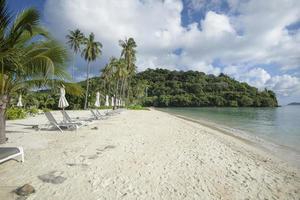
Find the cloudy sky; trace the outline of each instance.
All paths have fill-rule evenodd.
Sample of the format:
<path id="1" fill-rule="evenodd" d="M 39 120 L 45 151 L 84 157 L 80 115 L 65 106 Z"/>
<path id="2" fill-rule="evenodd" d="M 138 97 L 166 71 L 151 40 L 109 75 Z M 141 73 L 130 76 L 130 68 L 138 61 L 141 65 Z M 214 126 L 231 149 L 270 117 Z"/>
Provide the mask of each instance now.
<path id="1" fill-rule="evenodd" d="M 157 67 L 178 70 L 195 70 L 217 75 L 222 72 L 229 75 L 237 80 L 246 82 L 261 89 L 268 88 L 275 91 L 281 104 L 285 104 L 294 101 L 300 101 L 300 0 L 294 0 L 149 0 L 8 0 L 9 6 L 14 13 L 28 6 L 33 6 L 40 10 L 42 17 L 42 22 L 58 40 L 65 42 L 65 35 L 71 30 L 78 28 L 86 34 L 94 32 L 96 39 L 103 44 L 103 54 L 97 62 L 92 65 L 94 75 L 99 75 L 100 70 L 111 56 L 119 56 L 120 51 L 117 40 L 133 37 L 138 44 L 137 65 L 139 71 L 149 68 Z M 77 80 L 83 79 L 85 75 L 85 64 L 78 55 L 76 60 L 79 65 L 76 70 Z"/>

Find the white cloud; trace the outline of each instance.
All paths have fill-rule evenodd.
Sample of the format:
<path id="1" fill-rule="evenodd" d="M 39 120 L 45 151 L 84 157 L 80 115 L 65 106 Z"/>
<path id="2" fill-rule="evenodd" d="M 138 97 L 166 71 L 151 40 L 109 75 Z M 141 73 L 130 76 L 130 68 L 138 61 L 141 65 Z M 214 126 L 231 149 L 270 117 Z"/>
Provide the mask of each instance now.
<path id="1" fill-rule="evenodd" d="M 237 66 L 228 66 L 230 67 L 225 67 L 222 72 L 233 77 L 237 80 L 247 82 L 247 83 L 260 89 L 264 89 L 266 87 L 266 83 L 271 79 L 271 75 L 263 69 L 261 68 L 253 68 L 251 69 L 241 68 Z"/>
<path id="2" fill-rule="evenodd" d="M 241 68 L 237 66 L 228 66 L 223 69 L 223 73 L 224 73 L 233 77 L 237 80 L 247 82 L 247 83 L 260 89 L 268 88 L 269 89 L 274 90 L 279 97 L 287 97 L 291 95 L 291 94 L 296 95 L 300 95 L 300 81 L 297 77 L 285 74 L 280 76 L 278 75 L 272 77 L 267 71 L 259 67 L 250 69 L 242 68 Z"/>
<path id="3" fill-rule="evenodd" d="M 219 37 L 227 33 L 232 33 L 234 34 L 235 32 L 229 21 L 229 18 L 224 15 L 221 15 L 211 11 L 209 11 L 206 15 L 206 19 L 201 22 L 201 26 L 206 37 Z"/>
<path id="4" fill-rule="evenodd" d="M 276 91 L 277 93 L 283 96 L 288 96 L 291 94 L 300 94 L 300 82 L 299 78 L 291 76 L 292 75 L 283 75 L 281 76 L 275 76 L 268 80 L 267 85 L 269 87 Z"/>
<path id="5" fill-rule="evenodd" d="M 64 40 L 68 30 L 78 28 L 85 33 L 94 32 L 97 40 L 103 43 L 103 55 L 99 62 L 93 66 L 93 73 L 98 73 L 100 67 L 103 67 L 110 56 L 119 56 L 120 50 L 118 40 L 127 37 L 134 37 L 138 45 L 137 64 L 140 70 L 150 67 L 161 67 L 171 69 L 181 69 L 185 70 L 192 69 L 216 74 L 223 70 L 212 65 L 215 59 L 220 60 L 225 66 L 235 66 L 237 71 L 247 71 L 249 76 L 239 76 L 240 81 L 246 81 L 257 87 L 263 87 L 280 88 L 274 82 L 288 81 L 282 74 L 276 80 L 263 68 L 248 69 L 253 65 L 274 63 L 280 73 L 284 73 L 289 69 L 300 70 L 300 30 L 295 30 L 291 35 L 285 27 L 300 20 L 300 0 L 275 0 L 271 1 L 251 0 L 244 1 L 228 0 L 230 10 L 228 14 L 208 11 L 203 20 L 194 22 L 185 27 L 181 26 L 181 12 L 184 6 L 181 0 L 121 0 L 47 0 L 45 6 L 45 17 L 46 23 L 57 38 Z M 189 9 L 201 10 L 206 2 L 202 0 L 191 0 L 188 4 Z M 217 1 L 211 1 L 207 8 L 212 9 L 222 5 Z M 182 53 L 178 55 L 173 53 L 177 49 L 181 49 Z M 234 11 L 240 15 L 233 15 Z M 288 94 L 294 90 L 287 90 Z M 230 71 L 230 67 L 225 68 Z"/>

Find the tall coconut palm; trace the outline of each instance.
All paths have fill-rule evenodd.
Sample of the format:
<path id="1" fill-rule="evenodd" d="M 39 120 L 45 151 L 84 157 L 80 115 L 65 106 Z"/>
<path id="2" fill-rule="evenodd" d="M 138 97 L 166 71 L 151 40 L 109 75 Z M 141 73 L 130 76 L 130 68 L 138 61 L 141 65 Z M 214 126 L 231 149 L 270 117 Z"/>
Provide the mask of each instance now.
<path id="1" fill-rule="evenodd" d="M 136 70 L 136 67 L 134 63 L 135 63 L 136 59 L 136 50 L 135 48 L 137 47 L 136 43 L 133 38 L 128 38 L 130 39 L 121 40 L 120 39 L 119 44 L 122 48 L 121 55 L 121 57 L 124 57 L 126 64 L 127 68 L 127 72 L 128 70 L 130 76 L 135 74 Z"/>
<path id="2" fill-rule="evenodd" d="M 123 94 L 124 94 L 125 80 L 127 78 L 129 73 L 127 69 L 125 59 L 122 58 L 118 60 L 117 65 L 116 74 L 117 82 L 119 86 L 119 87 L 117 91 L 118 97 L 121 98 L 122 98 Z"/>
<path id="3" fill-rule="evenodd" d="M 112 93 L 111 88 L 113 84 L 114 74 L 115 72 L 114 68 L 114 64 L 117 59 L 115 57 L 111 57 L 109 63 L 105 65 L 106 66 L 102 69 L 101 74 L 101 78 L 102 78 L 104 82 L 104 86 L 106 89 L 107 94 L 113 94 L 113 91 Z"/>
<path id="4" fill-rule="evenodd" d="M 88 38 L 85 38 L 83 42 L 84 46 L 84 48 L 82 52 L 82 56 L 87 62 L 87 72 L 86 89 L 86 93 L 85 98 L 84 109 L 87 109 L 87 104 L 89 88 L 89 78 L 90 66 L 90 62 L 94 61 L 101 55 L 102 51 L 101 52 L 102 44 L 99 42 L 95 41 L 95 37 L 93 33 L 91 33 Z"/>
<path id="5" fill-rule="evenodd" d="M 104 68 L 102 71 L 101 77 L 104 81 L 106 89 L 107 87 L 107 92 L 116 97 L 115 100 L 119 98 L 122 98 L 122 81 L 127 75 L 126 65 L 124 59 L 121 58 L 119 59 L 112 57 L 109 62 Z M 116 107 L 116 103 L 115 101 L 115 105 L 114 110 Z"/>
<path id="6" fill-rule="evenodd" d="M 14 93 L 23 89 L 32 87 L 37 88 L 41 86 L 48 87 L 60 82 L 69 77 L 66 71 L 67 52 L 60 44 L 54 41 L 44 29 L 39 26 L 39 14 L 35 9 L 30 8 L 23 11 L 12 21 L 13 16 L 9 14 L 5 0 L 0 0 L 0 66 L 1 64 L 0 78 L 0 143 L 4 143 L 6 140 L 5 130 L 6 124 L 6 119 L 5 117 L 6 109 L 10 104 L 11 95 Z"/>
<path id="7" fill-rule="evenodd" d="M 73 31 L 69 31 L 69 33 L 66 37 L 67 39 L 67 43 L 71 49 L 72 51 L 73 49 L 74 57 L 74 62 L 72 68 L 72 79 L 74 79 L 74 70 L 76 62 L 76 56 L 78 52 L 80 52 L 81 49 L 80 49 L 84 39 L 84 34 L 78 29 L 77 29 Z"/>
<path id="8" fill-rule="evenodd" d="M 127 77 L 123 79 L 122 84 L 123 91 L 125 94 L 125 85 L 127 85 L 128 86 L 127 91 L 127 97 L 129 96 L 129 92 L 130 80 L 134 75 L 136 72 L 136 67 L 135 63 L 136 59 L 136 50 L 135 48 L 137 47 L 136 43 L 133 38 L 128 38 L 130 39 L 121 40 L 120 39 L 119 44 L 122 48 L 121 54 L 121 58 L 124 58 L 125 64 L 126 62 Z"/>

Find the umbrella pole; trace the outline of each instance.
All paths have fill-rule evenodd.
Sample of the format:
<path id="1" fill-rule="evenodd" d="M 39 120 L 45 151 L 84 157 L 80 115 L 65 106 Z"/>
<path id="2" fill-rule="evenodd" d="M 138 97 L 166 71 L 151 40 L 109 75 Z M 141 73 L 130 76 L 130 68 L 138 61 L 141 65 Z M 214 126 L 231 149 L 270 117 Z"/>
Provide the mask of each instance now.
<path id="1" fill-rule="evenodd" d="M 65 115 L 63 115 L 63 122 L 66 122 Z M 64 111 L 64 108 L 61 109 Z"/>

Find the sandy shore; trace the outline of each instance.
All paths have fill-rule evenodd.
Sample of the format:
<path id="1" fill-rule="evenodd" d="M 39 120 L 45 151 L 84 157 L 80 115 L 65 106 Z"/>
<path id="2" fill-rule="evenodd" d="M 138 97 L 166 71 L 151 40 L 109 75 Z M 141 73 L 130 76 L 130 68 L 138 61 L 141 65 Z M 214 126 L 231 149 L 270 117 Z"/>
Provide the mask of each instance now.
<path id="1" fill-rule="evenodd" d="M 163 112 L 151 110 L 152 111 L 125 111 L 106 120 L 100 120 L 89 126 L 81 128 L 78 132 L 66 131 L 62 134 L 57 131 L 36 131 L 30 127 L 35 124 L 46 123 L 46 119 L 42 115 L 21 120 L 8 121 L 7 126 L 9 142 L 3 146 L 23 146 L 25 151 L 25 163 L 20 163 L 13 160 L 0 164 L 0 199 L 17 198 L 10 191 L 26 183 L 31 184 L 37 191 L 26 199 L 77 199 L 175 199 L 295 199 L 300 199 L 300 169 L 293 167 L 265 152 L 237 139 L 196 123 L 181 119 Z M 72 116 L 88 117 L 90 112 L 82 111 L 69 111 Z M 55 111 L 55 115 L 60 117 L 60 113 Z M 92 130 L 95 126 L 99 130 Z"/>

